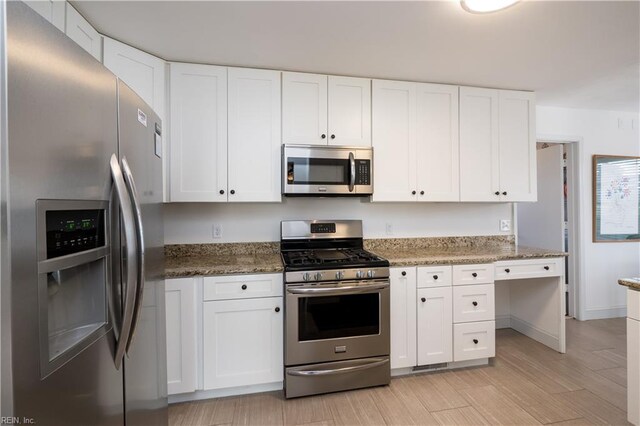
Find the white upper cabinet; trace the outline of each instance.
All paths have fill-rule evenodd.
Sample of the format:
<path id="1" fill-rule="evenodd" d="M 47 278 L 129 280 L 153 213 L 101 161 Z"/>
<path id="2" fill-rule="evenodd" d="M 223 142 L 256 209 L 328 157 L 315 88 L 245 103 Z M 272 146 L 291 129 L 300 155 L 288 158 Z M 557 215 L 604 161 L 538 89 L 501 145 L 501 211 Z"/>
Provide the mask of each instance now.
<path id="1" fill-rule="evenodd" d="M 371 80 L 360 78 L 329 76 L 328 81 L 328 144 L 346 146 L 371 146 Z"/>
<path id="2" fill-rule="evenodd" d="M 414 83 L 381 80 L 374 80 L 372 100 L 373 120 L 372 145 L 374 149 L 374 193 L 371 201 L 413 201 L 417 199 L 416 192 L 416 87 Z"/>
<path id="3" fill-rule="evenodd" d="M 377 80 L 373 80 L 373 135 L 372 144 L 374 148 L 374 190 L 373 201 L 459 201 L 458 136 L 458 87 L 443 85 Z"/>
<path id="4" fill-rule="evenodd" d="M 277 71 L 237 68 L 228 68 L 228 177 L 229 201 L 248 201 L 281 202 L 281 73 Z"/>
<path id="5" fill-rule="evenodd" d="M 500 156 L 500 191 L 503 201 L 537 201 L 537 188 L 535 132 L 535 94 L 531 92 L 523 92 L 499 90 L 499 114 L 500 120 L 499 124 Z"/>
<path id="6" fill-rule="evenodd" d="M 170 167 L 170 199 L 175 202 L 184 201 L 227 201 L 227 68 L 215 66 L 174 63 L 170 65 L 170 114 L 171 118 Z"/>
<path id="7" fill-rule="evenodd" d="M 65 31 L 65 11 L 66 1 L 62 0 L 27 0 L 23 2 L 30 7 L 63 32 Z"/>
<path id="8" fill-rule="evenodd" d="M 282 79 L 283 84 L 282 95 L 282 121 L 283 143 L 293 144 L 356 146 L 371 146 L 371 79 L 284 72 Z"/>
<path id="9" fill-rule="evenodd" d="M 282 92 L 282 121 L 283 143 L 294 144 L 327 145 L 327 75 L 284 72 L 282 76 L 283 87 Z"/>
<path id="10" fill-rule="evenodd" d="M 66 15 L 65 34 L 69 37 L 98 60 L 102 61 L 102 36 L 93 28 L 90 23 L 75 10 L 68 2 L 66 5 Z"/>
<path id="11" fill-rule="evenodd" d="M 499 150 L 498 119 L 499 115 L 498 104 L 498 91 L 491 89 L 460 87 L 460 190 L 461 201 L 500 201 L 499 186 Z"/>
<path id="12" fill-rule="evenodd" d="M 460 177 L 461 201 L 533 201 L 537 200 L 535 145 L 535 94 L 527 92 L 460 87 Z"/>
<path id="13" fill-rule="evenodd" d="M 458 86 L 452 86 L 432 84 L 417 84 L 416 141 L 417 181 L 418 201 L 459 201 L 459 155 L 458 120 Z"/>
<path id="14" fill-rule="evenodd" d="M 103 63 L 108 68 L 138 94 L 160 117 L 164 122 L 165 118 L 165 61 L 161 59 L 110 38 L 104 36 L 103 53 Z"/>

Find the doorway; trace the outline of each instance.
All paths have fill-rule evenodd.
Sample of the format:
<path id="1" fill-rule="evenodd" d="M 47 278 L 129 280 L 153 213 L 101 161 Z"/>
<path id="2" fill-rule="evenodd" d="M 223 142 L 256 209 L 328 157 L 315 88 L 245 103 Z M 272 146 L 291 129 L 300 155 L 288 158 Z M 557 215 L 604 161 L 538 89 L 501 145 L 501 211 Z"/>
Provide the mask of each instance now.
<path id="1" fill-rule="evenodd" d="M 578 141 L 560 140 L 539 140 L 537 144 L 537 171 L 538 201 L 534 203 L 520 203 L 515 206 L 517 222 L 516 237 L 519 245 L 536 247 L 553 250 L 564 251 L 570 254 L 565 259 L 565 304 L 566 316 L 580 318 L 579 307 L 580 248 L 580 217 L 579 200 L 580 190 Z"/>

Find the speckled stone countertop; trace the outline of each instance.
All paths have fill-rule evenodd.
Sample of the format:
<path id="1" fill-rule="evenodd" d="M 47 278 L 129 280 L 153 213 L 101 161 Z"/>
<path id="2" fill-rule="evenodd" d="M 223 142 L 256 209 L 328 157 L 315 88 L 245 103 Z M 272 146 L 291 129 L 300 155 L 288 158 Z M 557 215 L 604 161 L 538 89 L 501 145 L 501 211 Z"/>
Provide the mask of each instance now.
<path id="1" fill-rule="evenodd" d="M 378 239 L 365 240 L 365 248 L 389 260 L 392 266 L 406 266 L 423 265 L 489 263 L 502 260 L 555 257 L 566 256 L 566 253 L 519 246 L 515 246 L 513 236 L 479 236 L 477 237 L 442 237 Z M 278 242 L 262 242 L 258 243 L 231 243 L 167 245 L 165 249 L 166 259 L 165 274 L 166 278 L 197 276 L 263 273 L 275 273 L 283 271 Z"/>
<path id="2" fill-rule="evenodd" d="M 635 290 L 640 291 L 640 277 L 637 277 L 633 278 L 626 278 L 618 280 L 618 284 L 620 285 L 629 287 L 631 289 Z"/>

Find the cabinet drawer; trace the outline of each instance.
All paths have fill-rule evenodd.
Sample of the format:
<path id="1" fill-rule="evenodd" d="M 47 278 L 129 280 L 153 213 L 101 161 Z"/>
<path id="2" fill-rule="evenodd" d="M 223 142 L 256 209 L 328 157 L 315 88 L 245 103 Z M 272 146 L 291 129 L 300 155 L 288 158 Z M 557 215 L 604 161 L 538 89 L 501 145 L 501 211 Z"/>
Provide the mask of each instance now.
<path id="1" fill-rule="evenodd" d="M 240 275 L 226 276 L 204 277 L 204 301 L 247 298 L 268 297 L 282 296 L 283 289 L 282 274 L 263 274 L 259 275 Z"/>
<path id="2" fill-rule="evenodd" d="M 478 322 L 458 324 L 454 324 L 454 361 L 461 361 L 484 358 L 495 357 L 495 321 Z"/>
<path id="3" fill-rule="evenodd" d="M 497 262 L 495 265 L 495 280 L 500 280 L 521 279 L 542 277 L 559 276 L 563 275 L 563 262 L 561 258 L 549 258 L 545 259 L 530 259 L 514 261 L 509 261 Z"/>
<path id="4" fill-rule="evenodd" d="M 475 265 L 453 265 L 453 285 L 489 284 L 494 282 L 494 268 L 493 264 L 477 264 Z"/>
<path id="5" fill-rule="evenodd" d="M 485 284 L 483 285 L 457 286 L 453 288 L 453 319 L 454 323 L 458 323 L 480 321 L 493 321 L 495 318 L 494 284 Z"/>
<path id="6" fill-rule="evenodd" d="M 433 266 L 417 267 L 417 287 L 420 288 L 435 287 L 450 286 L 452 283 L 452 267 L 449 265 L 445 265 L 441 266 Z"/>

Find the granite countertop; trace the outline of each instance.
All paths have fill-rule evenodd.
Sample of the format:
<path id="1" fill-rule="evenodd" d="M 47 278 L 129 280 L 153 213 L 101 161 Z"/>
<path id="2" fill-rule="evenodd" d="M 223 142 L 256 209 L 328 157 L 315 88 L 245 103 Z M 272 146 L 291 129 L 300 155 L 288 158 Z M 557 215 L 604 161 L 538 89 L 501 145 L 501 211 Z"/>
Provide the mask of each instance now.
<path id="1" fill-rule="evenodd" d="M 481 237 L 448 237 L 383 239 L 365 240 L 365 248 L 388 260 L 392 266 L 412 266 L 423 265 L 488 263 L 503 260 L 557 257 L 566 256 L 567 253 L 514 245 L 512 236 L 495 236 Z M 283 272 L 283 266 L 279 252 L 279 242 L 267 242 L 265 243 L 234 243 L 169 245 L 165 247 L 166 260 L 165 265 L 165 274 L 166 278 L 235 274 L 274 273 Z"/>
<path id="2" fill-rule="evenodd" d="M 635 277 L 633 278 L 627 278 L 619 279 L 617 284 L 628 287 L 631 289 L 635 290 L 640 291 L 640 277 Z"/>

